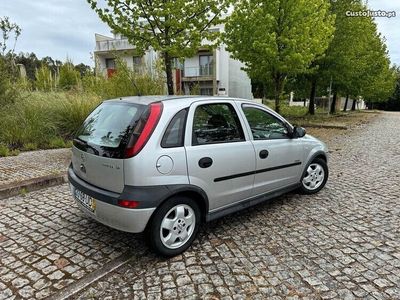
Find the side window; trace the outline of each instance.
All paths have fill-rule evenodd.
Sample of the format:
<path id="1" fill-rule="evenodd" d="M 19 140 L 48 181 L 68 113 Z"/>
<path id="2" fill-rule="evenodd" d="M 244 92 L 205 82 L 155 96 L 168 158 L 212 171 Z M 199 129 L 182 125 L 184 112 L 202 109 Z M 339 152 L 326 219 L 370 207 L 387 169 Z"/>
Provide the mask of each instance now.
<path id="1" fill-rule="evenodd" d="M 231 104 L 205 104 L 197 107 L 194 116 L 192 138 L 192 145 L 199 145 L 219 143 L 226 143 L 243 141 L 245 140 L 243 130 L 237 115 Z"/>
<path id="2" fill-rule="evenodd" d="M 186 120 L 187 113 L 188 109 L 184 109 L 180 111 L 172 118 L 165 132 L 161 142 L 161 147 L 166 148 L 182 147 L 184 144 L 184 136 Z"/>
<path id="3" fill-rule="evenodd" d="M 288 138 L 288 132 L 286 127 L 283 122 L 267 112 L 257 108 L 249 106 L 243 105 L 242 108 L 251 129 L 254 140 L 263 140 L 280 139 L 284 139 Z"/>

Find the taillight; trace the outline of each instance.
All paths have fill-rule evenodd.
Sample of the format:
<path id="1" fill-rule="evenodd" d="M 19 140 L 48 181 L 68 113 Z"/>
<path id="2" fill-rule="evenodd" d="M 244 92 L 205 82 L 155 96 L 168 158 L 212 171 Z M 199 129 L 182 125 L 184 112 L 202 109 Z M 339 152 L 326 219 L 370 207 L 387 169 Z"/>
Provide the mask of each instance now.
<path id="1" fill-rule="evenodd" d="M 135 128 L 133 132 L 140 132 L 136 140 L 132 138 L 125 151 L 125 158 L 129 158 L 135 156 L 141 151 L 148 141 L 157 125 L 162 113 L 163 106 L 161 102 L 160 102 L 150 104 L 150 111 L 147 120 L 143 120 L 143 122 L 138 122 L 138 126 L 143 126 L 143 129 L 139 128 Z"/>
<path id="2" fill-rule="evenodd" d="M 138 201 L 128 200 L 118 200 L 118 205 L 122 207 L 131 209 L 136 208 L 139 204 L 139 202 Z"/>

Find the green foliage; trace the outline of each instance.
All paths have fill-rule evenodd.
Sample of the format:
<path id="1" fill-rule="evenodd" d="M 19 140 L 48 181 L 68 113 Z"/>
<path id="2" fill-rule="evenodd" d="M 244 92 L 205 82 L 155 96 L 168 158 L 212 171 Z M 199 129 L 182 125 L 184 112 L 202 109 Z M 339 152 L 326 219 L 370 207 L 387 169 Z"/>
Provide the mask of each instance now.
<path id="1" fill-rule="evenodd" d="M 73 63 L 69 60 L 67 58 L 67 62 L 62 65 L 60 69 L 59 82 L 59 87 L 64 90 L 69 90 L 76 87 L 78 84 L 80 77 L 80 73 L 74 67 Z"/>
<path id="2" fill-rule="evenodd" d="M 392 111 L 400 111 L 400 67 L 397 67 L 393 69 L 396 77 L 396 84 L 395 89 L 392 95 L 387 102 L 386 105 L 385 109 Z"/>
<path id="3" fill-rule="evenodd" d="M 3 144 L 0 144 L 0 157 L 5 157 L 9 156 L 9 152 L 10 152 L 7 146 Z"/>
<path id="4" fill-rule="evenodd" d="M 19 93 L 17 87 L 13 84 L 15 81 L 15 77 L 13 73 L 12 72 L 9 62 L 4 58 L 0 56 L 0 107 L 14 103 L 19 95 Z"/>
<path id="5" fill-rule="evenodd" d="M 152 75 L 145 71 L 137 71 L 133 70 L 127 66 L 126 62 L 120 59 L 117 59 L 116 64 L 116 71 L 111 78 L 107 79 L 102 76 L 87 75 L 82 78 L 82 86 L 84 90 L 94 93 L 105 99 L 117 98 L 119 97 L 141 95 L 160 95 L 165 94 L 165 84 L 163 72 L 159 65 L 157 63 L 154 67 L 155 71 Z"/>
<path id="6" fill-rule="evenodd" d="M 66 146 L 66 144 L 63 138 L 60 137 L 56 137 L 49 140 L 48 144 L 48 148 L 52 149 L 61 148 L 65 148 Z"/>
<path id="7" fill-rule="evenodd" d="M 171 58 L 183 58 L 193 56 L 198 50 L 203 39 L 214 41 L 220 33 L 208 31 L 209 27 L 223 23 L 222 14 L 227 11 L 230 1 L 220 0 L 192 1 L 181 0 L 171 1 L 157 0 L 149 1 L 139 0 L 129 1 L 123 0 L 107 1 L 106 6 L 100 5 L 97 0 L 87 0 L 93 10 L 99 15 L 100 19 L 109 25 L 111 29 L 127 38 L 131 44 L 133 44 L 140 54 L 151 47 L 155 50 L 163 54 L 164 66 L 167 76 L 168 93 L 173 94 L 173 87 Z"/>
<path id="8" fill-rule="evenodd" d="M 390 69 L 390 63 L 384 40 L 377 31 L 376 25 L 373 19 L 369 17 L 350 17 L 346 16 L 346 11 L 359 11 L 368 9 L 361 0 L 350 1 L 344 0 L 332 1 L 331 10 L 331 14 L 336 14 L 335 25 L 336 30 L 333 39 L 325 53 L 313 62 L 314 69 L 309 78 L 310 82 L 314 81 L 320 88 L 324 94 L 332 79 L 333 94 L 349 95 L 352 99 L 361 96 L 365 99 L 372 101 L 381 101 L 386 98 L 392 93 L 394 86 L 394 80 L 393 73 Z M 333 104 L 331 108 L 331 113 L 335 113 L 335 107 Z"/>
<path id="9" fill-rule="evenodd" d="M 4 56 L 8 53 L 9 53 L 13 54 L 17 40 L 21 33 L 21 27 L 15 23 L 11 22 L 8 17 L 3 17 L 1 18 L 0 19 L 0 29 L 2 37 L 2 41 L 0 41 L 0 49 L 2 53 L 2 56 Z M 14 43 L 12 48 L 11 48 L 7 51 L 8 46 L 7 44 L 9 39 L 12 34 L 13 34 L 14 38 Z"/>
<path id="10" fill-rule="evenodd" d="M 0 143 L 10 149 L 17 149 L 30 150 L 62 147 L 66 146 L 65 140 L 71 137 L 89 113 L 100 101 L 99 97 L 84 93 L 80 94 L 74 93 L 34 92 L 18 99 L 14 104 L 10 104 L 0 111 Z"/>
<path id="11" fill-rule="evenodd" d="M 37 143 L 31 142 L 26 143 L 24 144 L 22 149 L 25 151 L 30 151 L 37 150 L 38 148 L 38 147 Z"/>
<path id="12" fill-rule="evenodd" d="M 55 85 L 54 79 L 49 68 L 48 69 L 47 65 L 43 64 L 36 72 L 36 79 L 35 83 L 36 87 L 39 91 L 43 91 L 46 92 L 51 91 L 54 89 Z"/>
<path id="13" fill-rule="evenodd" d="M 328 46 L 334 31 L 334 18 L 329 12 L 329 2 L 325 0 L 276 0 L 272 1 L 262 0 L 257 1 L 245 0 L 235 6 L 235 10 L 227 24 L 224 39 L 228 46 L 228 50 L 232 53 L 233 57 L 245 63 L 245 69 L 251 77 L 263 82 L 272 82 L 273 85 L 277 112 L 280 107 L 280 100 L 287 76 L 299 73 L 306 72 L 314 58 L 323 53 Z"/>
<path id="14" fill-rule="evenodd" d="M 86 93 L 82 94 L 74 93 L 65 93 L 58 103 L 54 110 L 54 116 L 53 120 L 57 128 L 57 133 L 63 137 L 67 139 L 72 139 L 75 133 L 79 128 L 83 122 L 90 113 L 100 102 L 100 98 L 95 95 Z"/>

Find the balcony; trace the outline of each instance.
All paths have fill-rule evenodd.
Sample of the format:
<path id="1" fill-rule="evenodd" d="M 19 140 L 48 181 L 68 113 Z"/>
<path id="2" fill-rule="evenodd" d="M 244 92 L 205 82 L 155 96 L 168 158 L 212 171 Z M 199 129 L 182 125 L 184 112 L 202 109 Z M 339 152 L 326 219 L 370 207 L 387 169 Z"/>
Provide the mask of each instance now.
<path id="1" fill-rule="evenodd" d="M 182 75 L 184 80 L 188 81 L 193 80 L 212 80 L 214 76 L 214 69 L 213 65 L 203 65 L 205 66 L 193 67 L 184 67 L 183 73 Z"/>
<path id="2" fill-rule="evenodd" d="M 119 50 L 133 50 L 134 46 L 129 43 L 127 39 L 113 39 L 111 40 L 97 41 L 95 51 L 98 52 L 118 51 Z"/>

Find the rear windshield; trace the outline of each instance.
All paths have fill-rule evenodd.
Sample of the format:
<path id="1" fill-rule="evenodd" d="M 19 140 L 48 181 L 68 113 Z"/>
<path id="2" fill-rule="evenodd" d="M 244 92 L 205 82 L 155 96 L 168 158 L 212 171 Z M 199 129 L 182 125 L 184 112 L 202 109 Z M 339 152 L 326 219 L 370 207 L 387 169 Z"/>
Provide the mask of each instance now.
<path id="1" fill-rule="evenodd" d="M 100 150 L 106 150 L 110 151 L 118 149 L 126 145 L 122 145 L 127 142 L 127 138 L 141 116 L 146 106 L 142 105 L 124 102 L 116 102 L 104 102 L 93 111 L 87 118 L 77 133 L 76 138 L 80 144 L 83 144 L 88 146 L 94 150 L 95 154 L 102 155 L 101 153 L 95 153 L 98 152 L 103 152 Z"/>

